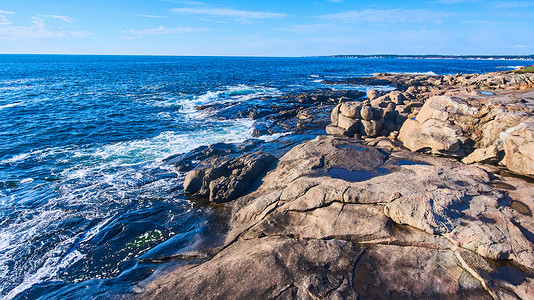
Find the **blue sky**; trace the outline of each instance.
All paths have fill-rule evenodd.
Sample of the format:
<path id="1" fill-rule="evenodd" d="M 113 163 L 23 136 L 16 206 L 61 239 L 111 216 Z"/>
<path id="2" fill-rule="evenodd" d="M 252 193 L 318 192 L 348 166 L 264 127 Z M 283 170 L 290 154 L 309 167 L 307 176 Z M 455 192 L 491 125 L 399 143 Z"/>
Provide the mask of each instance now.
<path id="1" fill-rule="evenodd" d="M 144 0 L 1 0 L 0 5 L 0 53 L 111 54 L 186 55 L 267 56 L 303 56 L 345 54 L 500 54 L 519 55 L 534 54 L 534 1 L 471 0 L 387 1 L 313 0 L 218 1 Z"/>

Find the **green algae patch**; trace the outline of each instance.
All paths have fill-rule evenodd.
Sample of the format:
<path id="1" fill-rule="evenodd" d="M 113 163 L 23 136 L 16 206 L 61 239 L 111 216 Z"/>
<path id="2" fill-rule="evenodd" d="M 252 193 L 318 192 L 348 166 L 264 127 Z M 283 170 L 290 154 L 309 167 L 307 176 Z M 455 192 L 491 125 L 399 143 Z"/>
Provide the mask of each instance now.
<path id="1" fill-rule="evenodd" d="M 162 232 L 159 230 L 153 230 L 155 231 L 150 231 L 143 234 L 139 236 L 132 241 L 128 242 L 126 245 L 127 248 L 133 249 L 147 246 L 162 239 Z"/>

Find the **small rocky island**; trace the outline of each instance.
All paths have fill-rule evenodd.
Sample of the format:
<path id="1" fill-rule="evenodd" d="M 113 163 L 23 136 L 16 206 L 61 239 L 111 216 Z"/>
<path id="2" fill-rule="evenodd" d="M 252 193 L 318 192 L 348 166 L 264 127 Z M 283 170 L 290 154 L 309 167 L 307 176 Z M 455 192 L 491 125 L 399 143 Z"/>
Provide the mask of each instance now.
<path id="1" fill-rule="evenodd" d="M 534 73 L 519 70 L 515 72 L 441 76 L 396 74 L 376 74 L 371 77 L 346 79 L 328 84 L 391 85 L 395 90 L 387 92 L 370 89 L 366 95 L 328 92 L 323 95 L 294 95 L 287 100 L 302 106 L 285 106 L 274 113 L 248 112 L 252 117 L 260 115 L 267 119 L 257 129 L 266 131 L 290 127 L 301 134 L 294 138 L 286 136 L 269 143 L 248 142 L 240 145 L 223 144 L 200 148 L 190 153 L 171 158 L 167 161 L 186 173 L 184 188 L 192 198 L 203 199 L 231 209 L 229 228 L 220 245 L 179 254 L 179 266 L 164 272 L 156 272 L 151 281 L 140 287 L 138 297 L 145 299 L 375 299 L 532 299 L 534 295 L 534 101 Z M 326 130 L 327 135 L 315 135 L 317 129 Z"/>

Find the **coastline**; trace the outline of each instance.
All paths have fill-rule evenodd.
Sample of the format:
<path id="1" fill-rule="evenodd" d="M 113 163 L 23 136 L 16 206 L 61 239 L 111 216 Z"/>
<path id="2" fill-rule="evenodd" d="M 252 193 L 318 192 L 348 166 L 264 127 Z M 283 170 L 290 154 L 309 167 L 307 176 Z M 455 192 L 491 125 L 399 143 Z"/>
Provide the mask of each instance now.
<path id="1" fill-rule="evenodd" d="M 532 217 L 534 186 L 523 178 L 503 176 L 505 168 L 488 164 L 467 165 L 458 161 L 461 157 L 439 151 L 429 155 L 409 151 L 395 138 L 369 137 L 358 135 L 354 137 L 319 136 L 296 146 L 280 157 L 282 150 L 266 171 L 257 172 L 258 179 L 244 195 L 228 203 L 232 211 L 229 231 L 222 246 L 203 252 L 205 259 L 191 261 L 164 275 L 156 275 L 142 285 L 147 288 L 134 297 L 156 299 L 172 297 L 191 298 L 271 298 L 318 297 L 322 298 L 385 297 L 434 297 L 447 295 L 454 298 L 492 299 L 513 298 L 527 299 L 534 289 L 534 261 L 532 232 L 534 221 Z M 530 96 L 531 85 L 516 85 L 515 89 L 487 86 L 493 95 L 481 95 L 478 90 L 453 84 L 444 94 L 458 95 L 464 92 L 471 103 L 480 103 L 482 98 L 513 97 L 520 94 Z M 403 79 L 427 81 L 437 76 L 391 75 L 399 87 Z M 425 108 L 424 103 L 436 96 L 434 91 L 428 91 L 413 114 L 417 117 Z M 210 168 L 217 164 L 211 163 L 202 168 Z M 496 73 L 486 76 L 491 78 L 503 73 Z M 391 76 L 386 74 L 379 74 L 374 77 Z M 197 252 L 190 256 L 198 259 Z"/>
<path id="2" fill-rule="evenodd" d="M 214 248 L 185 254 L 181 257 L 183 265 L 174 270 L 155 274 L 139 286 L 139 293 L 130 296 L 143 299 L 184 298 L 310 298 L 405 297 L 409 298 L 442 297 L 481 299 L 528 298 L 534 291 L 534 217 L 534 187 L 530 171 L 505 162 L 519 152 L 522 163 L 527 158 L 517 150 L 523 145 L 532 145 L 532 131 L 519 125 L 532 120 L 533 82 L 507 84 L 501 80 L 508 72 L 449 76 L 375 74 L 372 79 L 390 81 L 402 94 L 410 88 L 412 96 L 404 95 L 401 105 L 397 93 L 367 94 L 368 100 L 354 102 L 343 98 L 333 110 L 327 130 L 331 135 L 321 135 L 303 142 L 288 138 L 281 148 L 268 143 L 244 154 L 238 152 L 215 159 L 207 157 L 187 175 L 206 182 L 209 190 L 214 180 L 233 178 L 236 169 L 225 167 L 225 173 L 215 178 L 204 175 L 220 168 L 229 160 L 250 162 L 246 155 L 273 152 L 273 163 L 265 162 L 261 171 L 246 174 L 255 178 L 244 193 L 224 204 L 232 209 L 231 220 L 223 243 Z M 501 147 L 506 145 L 508 136 L 523 139 L 510 154 L 502 149 L 488 150 L 490 141 L 467 141 L 463 135 L 485 133 L 490 126 L 495 132 L 491 136 L 507 132 Z M 393 111 L 407 120 L 390 131 L 376 130 L 367 133 L 370 124 L 384 124 L 384 115 Z M 456 139 L 420 128 L 427 120 L 449 122 L 433 125 L 439 127 L 456 126 Z M 361 112 L 367 107 L 376 114 L 367 121 Z M 489 124 L 497 118 L 497 123 L 477 131 L 475 127 Z M 480 151 L 478 161 L 465 159 Z M 422 145 L 412 146 L 409 134 Z M 489 119 L 472 125 L 468 120 Z M 515 121 L 506 123 L 501 120 L 502 115 Z M 350 119 L 344 124 L 339 124 L 341 116 Z M 498 112 L 491 121 L 488 116 L 493 111 Z M 491 107 L 490 111 L 478 114 L 485 107 Z M 201 177 L 193 170 L 203 170 Z M 379 110 L 382 119 L 374 118 Z M 229 189 L 223 184 L 219 189 Z M 397 110 L 391 108 L 394 101 Z"/>
<path id="3" fill-rule="evenodd" d="M 337 55 L 325 56 L 323 57 L 340 58 L 348 58 L 371 59 L 443 59 L 466 60 L 513 60 L 530 61 L 534 60 L 534 55 L 520 55 L 516 56 L 500 55 L 440 55 L 404 55 L 382 54 L 376 54 L 374 55 Z"/>

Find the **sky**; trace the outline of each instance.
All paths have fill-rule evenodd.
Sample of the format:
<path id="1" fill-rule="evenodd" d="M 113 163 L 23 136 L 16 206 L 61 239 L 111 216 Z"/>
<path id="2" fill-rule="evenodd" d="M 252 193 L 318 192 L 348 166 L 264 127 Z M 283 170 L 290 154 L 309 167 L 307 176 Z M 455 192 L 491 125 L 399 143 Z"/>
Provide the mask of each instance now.
<path id="1" fill-rule="evenodd" d="M 434 54 L 467 55 L 534 55 L 534 0 L 505 1 L 501 0 L 454 0 L 402 1 L 396 0 L 374 1 L 328 0 L 263 0 L 259 1 L 241 0 L 62 0 L 0 0 L 0 54 L 82 54 L 149 55 L 226 56 L 314 56 L 344 54 Z"/>

